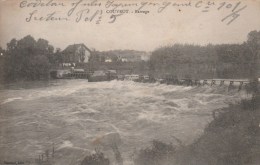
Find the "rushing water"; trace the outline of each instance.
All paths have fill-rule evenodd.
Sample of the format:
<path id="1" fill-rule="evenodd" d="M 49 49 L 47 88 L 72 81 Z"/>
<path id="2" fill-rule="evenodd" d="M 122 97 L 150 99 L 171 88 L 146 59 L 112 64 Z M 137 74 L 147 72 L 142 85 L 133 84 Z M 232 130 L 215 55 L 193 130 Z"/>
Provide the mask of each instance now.
<path id="1" fill-rule="evenodd" d="M 212 110 L 221 108 L 237 101 L 246 96 L 243 91 L 238 93 L 237 91 L 227 92 L 227 88 L 213 87 L 188 87 L 158 84 L 147 84 L 123 81 L 118 81 L 91 83 L 84 80 L 59 80 L 46 83 L 40 82 L 13 84 L 0 90 L 0 161 L 6 160 L 15 161 L 34 160 L 47 149 L 51 149 L 53 143 L 55 150 L 55 164 L 75 164 L 81 160 L 86 155 L 93 151 L 96 147 L 93 142 L 96 138 L 111 132 L 116 132 L 120 134 L 123 143 L 119 146 L 126 164 L 131 164 L 131 156 L 134 151 L 149 145 L 151 140 L 156 139 L 166 142 L 177 143 L 172 136 L 177 137 L 187 144 L 192 142 L 202 134 L 205 127 L 212 119 Z M 101 149 L 111 158 L 113 155 L 112 151 L 108 148 Z"/>

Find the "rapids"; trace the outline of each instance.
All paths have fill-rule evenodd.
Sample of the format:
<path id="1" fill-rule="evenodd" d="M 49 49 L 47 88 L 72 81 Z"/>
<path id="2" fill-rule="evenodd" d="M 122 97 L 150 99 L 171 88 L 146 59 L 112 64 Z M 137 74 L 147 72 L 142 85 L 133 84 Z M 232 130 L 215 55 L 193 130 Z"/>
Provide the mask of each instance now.
<path id="1" fill-rule="evenodd" d="M 186 144 L 191 143 L 202 134 L 205 127 L 212 119 L 212 111 L 218 109 L 228 106 L 228 104 L 237 102 L 243 98 L 248 97 L 244 91 L 227 91 L 227 87 L 189 87 L 158 84 L 148 84 L 125 81 L 97 82 L 88 82 L 85 80 L 57 80 L 46 83 L 38 82 L 22 84 L 12 84 L 0 90 L 0 161 L 6 160 L 11 161 L 33 161 L 48 149 L 51 150 L 53 143 L 55 150 L 55 164 L 76 164 L 82 160 L 85 155 L 93 152 L 96 147 L 92 140 L 111 132 L 115 132 L 119 134 L 122 142 L 118 149 L 122 152 L 125 164 L 131 164 L 133 152 L 141 148 L 148 146 L 153 139 L 157 139 L 169 143 L 176 143 L 174 136 L 180 139 Z M 107 148 L 102 148 L 107 156 L 113 159 L 113 152 Z"/>

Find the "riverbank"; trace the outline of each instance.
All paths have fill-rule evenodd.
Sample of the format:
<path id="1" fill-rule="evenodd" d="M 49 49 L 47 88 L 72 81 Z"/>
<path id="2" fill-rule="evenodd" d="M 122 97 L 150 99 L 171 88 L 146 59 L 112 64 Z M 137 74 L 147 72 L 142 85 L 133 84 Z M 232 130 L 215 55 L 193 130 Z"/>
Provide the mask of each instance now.
<path id="1" fill-rule="evenodd" d="M 252 109 L 251 101 L 242 101 L 240 104 L 232 105 L 219 111 L 214 113 L 214 120 L 205 128 L 204 132 L 196 141 L 191 144 L 186 146 L 179 141 L 179 145 L 175 146 L 171 144 L 166 144 L 154 141 L 152 147 L 139 151 L 135 164 L 140 165 L 157 164 L 164 165 L 168 164 L 183 165 L 259 165 L 260 161 L 260 108 Z"/>
<path id="2" fill-rule="evenodd" d="M 184 165 L 199 165 L 256 165 L 260 163 L 260 130 L 259 126 L 260 120 L 260 108 L 252 110 L 247 106 L 245 107 L 243 103 L 238 105 L 232 105 L 227 108 L 223 109 L 225 112 L 220 114 L 209 124 L 205 130 L 204 134 L 195 142 L 191 145 L 186 147 L 181 153 L 180 151 L 179 163 L 177 164 Z"/>

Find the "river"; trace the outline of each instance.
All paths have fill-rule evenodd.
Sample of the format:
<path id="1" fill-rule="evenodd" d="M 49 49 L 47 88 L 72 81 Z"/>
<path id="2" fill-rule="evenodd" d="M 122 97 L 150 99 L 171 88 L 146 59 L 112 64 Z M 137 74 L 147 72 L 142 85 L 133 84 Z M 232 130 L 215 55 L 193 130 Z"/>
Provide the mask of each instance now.
<path id="1" fill-rule="evenodd" d="M 187 144 L 191 143 L 202 134 L 205 127 L 212 119 L 212 110 L 219 109 L 227 106 L 231 103 L 234 103 L 247 96 L 243 91 L 238 92 L 234 90 L 228 92 L 226 87 L 189 87 L 158 84 L 157 83 L 151 84 L 137 83 L 128 81 L 92 82 L 91 83 L 84 80 L 55 80 L 47 82 L 32 82 L 11 84 L 0 89 L 0 161 L 32 161 L 37 158 L 48 149 L 51 151 L 53 145 L 55 150 L 55 164 L 76 164 L 85 157 L 84 156 L 94 151 L 96 147 L 92 140 L 111 132 L 116 132 L 120 134 L 122 142 L 119 148 L 124 159 L 125 164 L 131 164 L 133 151 L 149 146 L 151 141 L 155 139 L 174 144 L 177 143 L 172 136 L 179 138 L 183 143 Z M 112 151 L 108 148 L 102 148 L 106 155 L 112 159 L 113 155 Z"/>

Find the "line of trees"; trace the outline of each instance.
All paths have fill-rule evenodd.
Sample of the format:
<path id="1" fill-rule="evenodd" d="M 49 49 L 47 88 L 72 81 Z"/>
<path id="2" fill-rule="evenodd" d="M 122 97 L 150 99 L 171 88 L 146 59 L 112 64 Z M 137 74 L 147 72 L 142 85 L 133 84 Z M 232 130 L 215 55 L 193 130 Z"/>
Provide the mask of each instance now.
<path id="1" fill-rule="evenodd" d="M 152 52 L 149 63 L 149 74 L 159 78 L 169 74 L 181 78 L 257 78 L 259 73 L 259 61 L 260 39 L 260 31 L 253 31 L 248 34 L 248 40 L 241 44 L 230 44 L 199 46 L 199 45 L 176 44 L 172 46 L 167 46 L 159 48 Z M 60 64 L 63 60 L 61 51 L 57 48 L 55 52 L 53 47 L 46 39 L 40 39 L 36 40 L 31 36 L 29 35 L 19 40 L 13 39 L 7 44 L 7 50 L 0 49 L 0 79 L 7 81 L 26 80 L 32 80 L 47 79 L 49 75 L 49 70 L 51 66 Z M 94 51 L 89 60 L 90 62 L 95 63 L 101 59 L 100 52 Z M 102 61 L 105 61 L 105 55 L 102 55 Z M 143 65 L 148 65 L 144 62 Z M 147 66 L 142 67 L 147 69 Z M 114 61 L 118 61 L 116 58 Z"/>
<path id="2" fill-rule="evenodd" d="M 212 45 L 210 44 L 205 46 L 193 45 L 187 45 L 176 44 L 172 46 L 167 46 L 156 49 L 152 54 L 150 60 L 150 68 L 151 74 L 156 76 L 161 75 L 169 74 L 173 75 L 177 77 L 186 78 L 190 77 L 195 78 L 250 78 L 258 76 L 259 52 L 260 48 L 260 31 L 253 31 L 248 34 L 248 40 L 242 44 L 232 44 Z"/>

